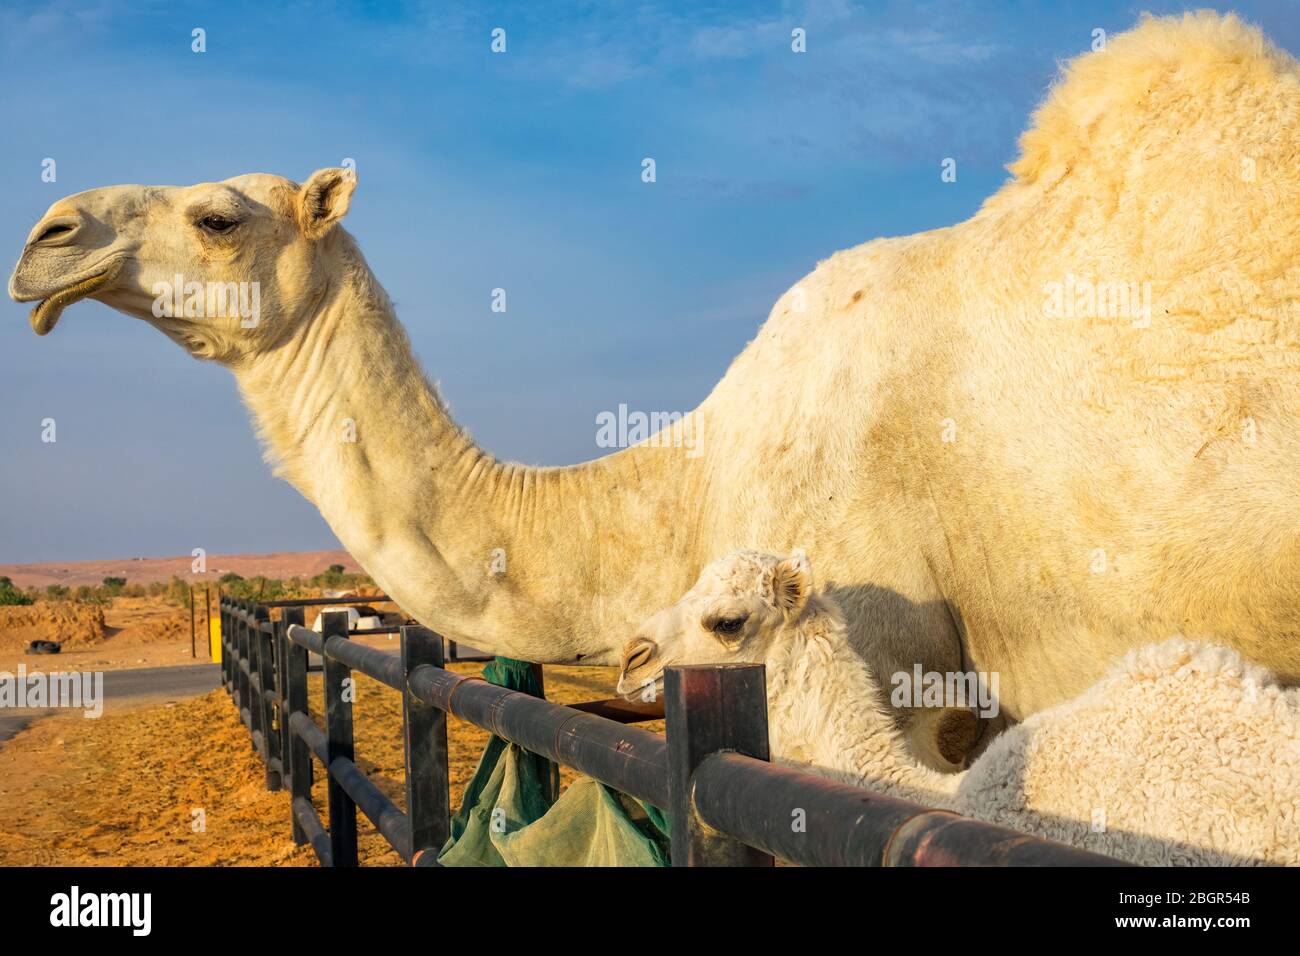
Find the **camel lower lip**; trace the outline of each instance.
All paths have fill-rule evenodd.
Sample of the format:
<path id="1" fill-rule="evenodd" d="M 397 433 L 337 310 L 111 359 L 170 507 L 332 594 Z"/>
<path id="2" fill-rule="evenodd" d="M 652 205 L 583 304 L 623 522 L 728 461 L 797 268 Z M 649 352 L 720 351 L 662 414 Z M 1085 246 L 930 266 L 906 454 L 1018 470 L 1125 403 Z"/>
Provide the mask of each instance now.
<path id="1" fill-rule="evenodd" d="M 631 702 L 646 701 L 646 691 L 653 688 L 649 700 L 654 700 L 663 693 L 663 675 L 662 671 L 653 678 L 639 678 L 630 684 L 621 677 L 616 688 L 616 694 Z"/>
<path id="2" fill-rule="evenodd" d="M 39 302 L 32 310 L 28 319 L 36 334 L 43 336 L 49 333 L 58 321 L 64 309 L 71 304 L 95 293 L 111 282 L 116 276 L 120 268 L 120 262 L 114 262 L 105 270 L 58 291 Z"/>

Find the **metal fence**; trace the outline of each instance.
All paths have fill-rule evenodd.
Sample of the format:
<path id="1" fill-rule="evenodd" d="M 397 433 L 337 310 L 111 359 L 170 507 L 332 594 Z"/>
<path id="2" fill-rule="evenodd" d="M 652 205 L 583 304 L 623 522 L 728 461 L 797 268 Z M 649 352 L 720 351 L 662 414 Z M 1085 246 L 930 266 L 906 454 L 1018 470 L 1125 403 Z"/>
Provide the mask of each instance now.
<path id="1" fill-rule="evenodd" d="M 1083 866 L 1120 865 L 1116 860 L 944 811 L 935 810 L 769 763 L 764 673 L 762 665 L 668 667 L 663 705 L 666 735 L 628 725 L 660 715 L 657 708 L 609 700 L 566 707 L 447 670 L 444 640 L 418 624 L 370 630 L 363 633 L 400 633 L 400 655 L 351 641 L 346 611 L 325 611 L 321 634 L 303 627 L 303 607 L 342 603 L 342 598 L 257 603 L 221 598 L 222 677 L 266 767 L 266 788 L 291 791 L 293 837 L 299 845 L 310 843 L 323 866 L 356 866 L 358 808 L 407 863 L 431 866 L 448 837 L 451 817 L 446 717 L 448 713 L 670 813 L 670 855 L 676 866 L 772 865 L 775 856 L 802 865 L 868 866 L 1019 865 Z M 402 694 L 406 810 L 397 807 L 355 763 L 351 696 L 343 692 L 355 669 Z M 309 653 L 323 661 L 325 728 L 312 721 L 306 700 Z M 315 762 L 327 772 L 327 823 L 323 822 L 310 797 Z"/>

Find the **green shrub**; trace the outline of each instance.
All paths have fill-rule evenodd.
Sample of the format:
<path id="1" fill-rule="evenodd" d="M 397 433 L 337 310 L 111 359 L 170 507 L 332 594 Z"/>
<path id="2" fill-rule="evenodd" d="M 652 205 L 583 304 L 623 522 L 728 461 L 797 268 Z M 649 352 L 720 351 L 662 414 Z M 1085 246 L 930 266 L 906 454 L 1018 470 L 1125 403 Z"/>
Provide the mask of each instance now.
<path id="1" fill-rule="evenodd" d="M 73 599 L 81 603 L 96 605 L 103 605 L 109 603 L 108 597 L 104 595 L 100 589 L 85 585 L 80 585 L 73 593 Z"/>
<path id="2" fill-rule="evenodd" d="M 189 582 L 178 576 L 173 576 L 168 585 L 165 599 L 170 603 L 180 606 L 188 607 L 190 600 Z"/>
<path id="3" fill-rule="evenodd" d="M 33 598 L 26 594 L 15 586 L 10 578 L 6 576 L 0 576 L 0 605 L 29 605 L 34 603 Z"/>

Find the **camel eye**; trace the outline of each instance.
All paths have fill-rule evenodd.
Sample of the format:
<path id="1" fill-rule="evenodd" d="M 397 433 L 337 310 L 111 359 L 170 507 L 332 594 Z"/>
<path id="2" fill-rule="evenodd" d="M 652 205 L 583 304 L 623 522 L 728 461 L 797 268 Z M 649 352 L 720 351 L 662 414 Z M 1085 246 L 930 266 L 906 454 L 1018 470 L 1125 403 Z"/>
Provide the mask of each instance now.
<path id="1" fill-rule="evenodd" d="M 725 618 L 717 620 L 713 625 L 712 629 L 715 633 L 727 635 L 735 635 L 741 630 L 745 622 L 745 617 L 738 617 L 736 618 Z"/>
<path id="2" fill-rule="evenodd" d="M 237 226 L 238 221 L 217 215 L 209 215 L 198 221 L 198 225 L 206 231 L 217 234 L 222 234 L 227 233 Z"/>

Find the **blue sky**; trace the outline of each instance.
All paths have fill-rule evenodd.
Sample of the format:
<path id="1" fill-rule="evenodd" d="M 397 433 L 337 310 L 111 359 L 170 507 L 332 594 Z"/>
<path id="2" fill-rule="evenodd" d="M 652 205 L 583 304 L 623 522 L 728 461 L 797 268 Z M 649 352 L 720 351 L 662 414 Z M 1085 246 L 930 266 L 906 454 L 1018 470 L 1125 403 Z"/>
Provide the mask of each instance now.
<path id="1" fill-rule="evenodd" d="M 616 408 L 686 410 L 697 404 L 760 325 L 776 297 L 829 253 L 881 235 L 904 234 L 961 221 L 1004 180 L 1019 131 L 1064 60 L 1088 49 L 1094 27 L 1115 33 L 1135 24 L 1140 11 L 1175 12 L 1178 4 L 1005 2 L 454 4 L 159 4 L 57 1 L 0 8 L 0 220 L 7 276 L 31 226 L 52 201 L 75 191 L 123 182 L 185 184 L 263 170 L 302 180 L 314 169 L 354 158 L 360 181 L 348 222 L 457 416 L 493 454 L 536 464 L 562 464 L 597 457 L 596 414 Z M 229 372 L 191 359 L 151 328 L 90 301 L 73 306 L 50 337 L 38 340 L 26 323 L 27 306 L 0 305 L 0 561 L 51 561 L 185 553 L 314 549 L 337 544 L 316 511 L 266 470 Z M 1300 52 L 1300 2 L 1261 0 L 1234 7 L 1293 53 Z M 507 289 L 508 313 L 490 311 L 492 288 Z M 807 53 L 791 53 L 790 30 L 806 29 Z M 506 29 L 507 53 L 490 52 L 491 30 Z M 957 182 L 940 182 L 940 162 L 957 159 Z M 41 160 L 57 160 L 58 182 L 41 182 Z M 641 182 L 641 160 L 656 159 L 657 183 Z M 40 422 L 56 419 L 58 442 L 42 443 Z M 191 30 L 206 30 L 207 52 L 191 53 Z"/>

